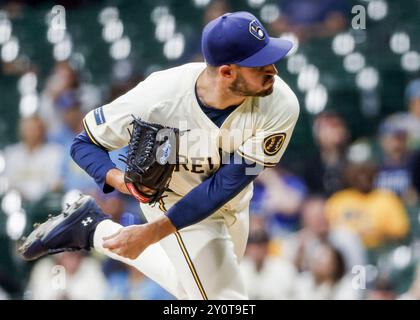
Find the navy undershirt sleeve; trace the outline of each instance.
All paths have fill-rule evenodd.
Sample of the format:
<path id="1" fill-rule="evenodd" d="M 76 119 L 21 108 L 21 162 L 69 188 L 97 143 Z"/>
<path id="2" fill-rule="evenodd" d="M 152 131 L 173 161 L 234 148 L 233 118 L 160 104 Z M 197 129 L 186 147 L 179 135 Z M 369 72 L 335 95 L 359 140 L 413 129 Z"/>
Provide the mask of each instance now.
<path id="1" fill-rule="evenodd" d="M 117 166 L 111 161 L 108 151 L 100 147 L 93 143 L 84 130 L 75 137 L 72 145 L 70 151 L 71 156 L 76 163 L 93 178 L 104 193 L 109 193 L 115 190 L 113 187 L 105 183 L 106 173 Z"/>
<path id="2" fill-rule="evenodd" d="M 234 154 L 232 154 L 230 163 L 222 166 L 218 171 L 193 189 L 185 196 L 168 210 L 167 215 L 171 222 L 178 230 L 198 222 L 209 216 L 238 194 L 242 190 L 258 176 L 256 175 L 246 175 L 246 168 L 250 167 L 254 167 L 255 164 L 248 164 L 244 161 L 238 164 L 233 162 Z"/>

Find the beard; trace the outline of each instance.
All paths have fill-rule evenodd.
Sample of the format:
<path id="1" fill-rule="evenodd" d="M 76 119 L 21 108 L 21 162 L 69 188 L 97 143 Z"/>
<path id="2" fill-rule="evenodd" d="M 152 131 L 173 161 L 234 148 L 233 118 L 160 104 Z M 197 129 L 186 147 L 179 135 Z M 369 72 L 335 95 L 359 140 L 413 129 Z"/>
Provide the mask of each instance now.
<path id="1" fill-rule="evenodd" d="M 230 91 L 234 94 L 240 96 L 247 96 L 262 97 L 270 95 L 273 91 L 273 84 L 269 87 L 267 89 L 257 90 L 251 90 L 244 79 L 241 74 L 238 74 L 237 78 L 235 79 L 229 87 Z M 272 80 L 273 76 L 267 76 L 265 79 L 264 84 L 265 84 Z"/>

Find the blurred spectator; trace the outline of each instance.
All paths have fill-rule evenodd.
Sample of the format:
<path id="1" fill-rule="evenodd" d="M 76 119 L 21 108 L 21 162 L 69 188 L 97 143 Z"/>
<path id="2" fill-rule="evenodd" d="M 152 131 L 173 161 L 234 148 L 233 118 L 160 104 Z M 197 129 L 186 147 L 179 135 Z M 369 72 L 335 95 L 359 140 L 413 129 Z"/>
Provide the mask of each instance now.
<path id="1" fill-rule="evenodd" d="M 5 10 L 10 18 L 12 19 L 21 18 L 24 6 L 24 1 L 20 0 L 2 0 L 0 3 L 2 10 Z"/>
<path id="2" fill-rule="evenodd" d="M 348 1 L 344 0 L 279 0 L 279 4 L 281 12 L 281 16 L 278 20 L 271 24 L 271 28 L 279 34 L 285 32 L 292 32 L 297 35 L 300 40 L 306 40 L 313 37 L 328 37 L 334 35 L 343 30 L 347 27 L 348 21 L 347 17 L 350 11 Z"/>
<path id="3" fill-rule="evenodd" d="M 241 263 L 241 270 L 250 299 L 265 299 L 269 300 L 292 299 L 296 271 L 293 265 L 288 261 L 279 257 L 269 256 L 269 237 L 267 233 L 264 229 L 260 229 L 251 232 L 249 238 L 245 255 Z"/>
<path id="4" fill-rule="evenodd" d="M 79 85 L 78 75 L 70 65 L 68 62 L 57 62 L 52 72 L 48 78 L 44 91 L 44 92 L 53 103 L 58 96 L 65 91 L 70 90 L 76 89 Z"/>
<path id="5" fill-rule="evenodd" d="M 54 133 L 62 127 L 62 123 L 59 112 L 56 108 L 56 101 L 63 92 L 76 90 L 79 86 L 78 74 L 73 69 L 68 62 L 57 62 L 52 72 L 47 79 L 45 87 L 41 95 L 40 108 L 39 112 L 41 117 L 47 124 L 49 133 Z"/>
<path id="6" fill-rule="evenodd" d="M 74 162 L 70 155 L 69 150 L 75 136 L 83 130 L 83 122 L 82 122 L 84 115 L 80 108 L 80 101 L 76 91 L 65 91 L 60 93 L 55 102 L 55 109 L 57 112 L 61 126 L 49 134 L 49 141 L 54 142 L 61 145 L 64 150 L 60 171 L 62 183 L 62 190 L 67 191 L 77 189 L 85 193 L 92 194 L 97 190 L 97 186 L 92 178 Z"/>
<path id="7" fill-rule="evenodd" d="M 6 169 L 5 174 L 8 179 L 10 188 L 16 188 L 27 201 L 36 201 L 42 198 L 48 192 L 52 190 L 57 189 L 60 183 L 59 168 L 62 157 L 62 151 L 61 146 L 45 142 L 45 127 L 43 121 L 37 116 L 32 116 L 21 120 L 19 125 L 21 142 L 8 146 L 5 150 Z"/>
<path id="8" fill-rule="evenodd" d="M 405 100 L 407 104 L 408 108 L 408 112 L 402 112 L 395 115 L 396 119 L 402 127 L 406 128 L 408 135 L 408 146 L 410 150 L 416 150 L 420 148 L 420 78 L 413 80 L 407 85 L 405 92 Z"/>
<path id="9" fill-rule="evenodd" d="M 144 76 L 140 74 L 136 74 L 132 75 L 131 73 L 126 77 L 128 78 L 124 77 L 121 79 L 116 76 L 115 77 L 114 82 L 110 88 L 108 94 L 107 100 L 106 103 L 109 103 L 113 101 L 127 92 L 133 88 L 140 82 L 144 80 Z M 130 71 L 132 67 L 133 68 L 134 67 L 130 66 Z"/>
<path id="10" fill-rule="evenodd" d="M 397 298 L 400 300 L 420 300 L 420 264 L 418 264 L 416 271 L 415 277 L 408 291 L 404 293 Z"/>
<path id="11" fill-rule="evenodd" d="M 304 159 L 304 171 L 303 175 L 306 183 L 309 189 L 312 193 L 317 193 L 330 195 L 335 192 L 341 190 L 344 186 L 343 176 L 343 171 L 346 161 L 345 153 L 349 142 L 350 136 L 349 131 L 345 122 L 339 115 L 332 112 L 325 112 L 318 115 L 315 119 L 313 125 L 313 136 L 318 148 L 315 154 L 311 157 Z"/>
<path id="12" fill-rule="evenodd" d="M 148 278 L 142 273 L 136 269 L 130 266 L 122 264 L 116 261 L 112 261 L 111 264 L 117 264 L 120 266 L 107 274 L 107 281 L 108 287 L 106 291 L 106 299 L 115 300 L 174 300 L 174 297 L 156 283 Z"/>
<path id="13" fill-rule="evenodd" d="M 344 259 L 340 252 L 332 246 L 327 244 L 323 244 L 317 248 L 312 256 L 310 264 L 310 272 L 305 272 L 300 274 L 295 284 L 295 299 L 302 300 L 354 300 L 360 298 L 360 293 L 357 289 L 353 289 L 351 282 L 351 278 L 345 273 Z"/>
<path id="14" fill-rule="evenodd" d="M 83 121 L 84 115 L 80 108 L 80 102 L 76 91 L 65 91 L 60 93 L 55 102 L 55 107 L 59 120 L 62 124 L 58 130 L 49 134 L 48 136 L 50 141 L 66 146 L 71 145 L 75 136 L 83 130 Z"/>
<path id="15" fill-rule="evenodd" d="M 30 276 L 28 288 L 30 298 L 34 300 L 89 300 L 104 299 L 106 292 L 106 280 L 103 274 L 99 263 L 94 259 L 84 255 L 80 252 L 65 252 L 39 260 L 35 265 Z"/>
<path id="16" fill-rule="evenodd" d="M 302 229 L 284 241 L 284 254 L 289 260 L 293 262 L 299 271 L 309 271 L 311 259 L 317 248 L 325 243 L 330 243 L 340 250 L 343 256 L 347 272 L 351 272 L 353 266 L 359 265 L 363 265 L 367 262 L 366 255 L 363 245 L 359 237 L 345 228 L 335 228 L 331 230 L 325 215 L 325 197 L 313 195 L 307 198 L 303 204 L 301 210 Z"/>
<path id="17" fill-rule="evenodd" d="M 394 285 L 388 276 L 382 275 L 380 275 L 373 284 L 371 288 L 368 289 L 366 300 L 392 300 L 396 299 L 396 294 L 395 290 Z"/>
<path id="18" fill-rule="evenodd" d="M 203 22 L 203 26 L 204 26 L 211 21 L 224 14 L 232 11 L 229 1 L 225 0 L 212 0 L 206 8 L 204 13 Z"/>
<path id="19" fill-rule="evenodd" d="M 135 224 L 139 224 L 146 221 L 142 221 L 138 212 L 139 208 L 137 199 L 135 202 L 136 208 L 128 208 L 128 204 L 133 197 L 124 195 L 116 191 L 111 192 L 113 193 L 105 194 L 101 192 L 96 192 L 95 197 L 98 204 L 101 208 L 106 214 L 110 215 L 112 220 L 119 223 L 124 226 L 127 226 Z M 130 212 L 135 212 L 134 214 Z"/>
<path id="20" fill-rule="evenodd" d="M 254 186 L 254 195 L 251 201 L 251 211 L 257 214 L 261 214 L 267 219 L 267 223 L 270 227 L 269 234 L 287 233 L 297 229 L 299 220 L 298 210 L 306 194 L 306 186 L 300 178 L 285 170 L 280 168 L 267 168 L 256 178 Z"/>
<path id="21" fill-rule="evenodd" d="M 382 123 L 379 129 L 379 140 L 382 152 L 375 185 L 379 188 L 389 189 L 404 199 L 408 199 L 411 185 L 410 168 L 410 154 L 407 148 L 407 130 L 396 120 L 394 116 L 391 116 Z"/>
<path id="22" fill-rule="evenodd" d="M 125 211 L 125 205 L 123 201 L 122 196 L 118 191 L 113 191 L 112 193 L 106 194 L 100 192 L 96 192 L 95 197 L 96 200 L 101 209 L 107 214 L 110 215 L 112 220 L 119 223 Z"/>
<path id="23" fill-rule="evenodd" d="M 326 206 L 326 214 L 332 228 L 343 227 L 347 228 L 355 232 L 362 238 L 365 245 L 368 249 L 373 249 L 385 244 L 390 240 L 398 240 L 404 238 L 407 234 L 409 230 L 409 222 L 406 210 L 403 204 L 396 194 L 391 191 L 374 188 L 374 182 L 376 175 L 376 168 L 369 160 L 357 163 L 353 162 L 347 166 L 345 173 L 349 188 L 334 194 L 328 199 Z"/>
<path id="24" fill-rule="evenodd" d="M 194 29 L 189 41 L 187 41 L 187 47 L 183 56 L 182 59 L 185 62 L 199 62 L 204 61 L 202 54 L 201 41 L 201 32 L 196 32 L 202 29 Z M 203 16 L 202 27 L 212 20 L 228 12 L 232 12 L 232 9 L 230 5 L 229 1 L 223 0 L 212 0 L 206 7 Z"/>

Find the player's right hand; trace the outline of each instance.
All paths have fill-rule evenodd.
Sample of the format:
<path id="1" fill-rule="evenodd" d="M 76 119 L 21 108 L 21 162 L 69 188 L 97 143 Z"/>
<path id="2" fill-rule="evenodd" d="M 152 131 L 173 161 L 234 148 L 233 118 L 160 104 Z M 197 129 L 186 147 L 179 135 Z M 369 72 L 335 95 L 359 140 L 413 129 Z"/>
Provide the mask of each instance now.
<path id="1" fill-rule="evenodd" d="M 103 247 L 120 256 L 131 259 L 136 259 L 148 246 L 157 242 L 171 234 L 177 230 L 167 216 L 163 215 L 152 222 L 150 222 L 140 225 L 134 225 L 122 228 L 115 233 L 109 236 L 103 238 Z"/>
<path id="2" fill-rule="evenodd" d="M 106 183 L 111 186 L 113 187 L 122 193 L 128 194 L 131 195 L 131 194 L 127 188 L 127 187 L 124 180 L 124 173 L 120 170 L 115 168 L 110 170 L 109 170 L 106 175 Z"/>

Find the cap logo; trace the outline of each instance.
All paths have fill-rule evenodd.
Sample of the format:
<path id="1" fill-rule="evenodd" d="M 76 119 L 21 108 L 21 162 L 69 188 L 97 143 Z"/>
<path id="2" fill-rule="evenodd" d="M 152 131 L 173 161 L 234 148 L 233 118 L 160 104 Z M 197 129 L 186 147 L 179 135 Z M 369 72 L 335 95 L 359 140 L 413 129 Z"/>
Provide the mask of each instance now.
<path id="1" fill-rule="evenodd" d="M 254 19 L 254 20 L 251 21 L 249 25 L 249 32 L 255 37 L 259 40 L 264 40 L 265 38 L 265 32 L 264 32 L 262 27 L 258 21 Z"/>

